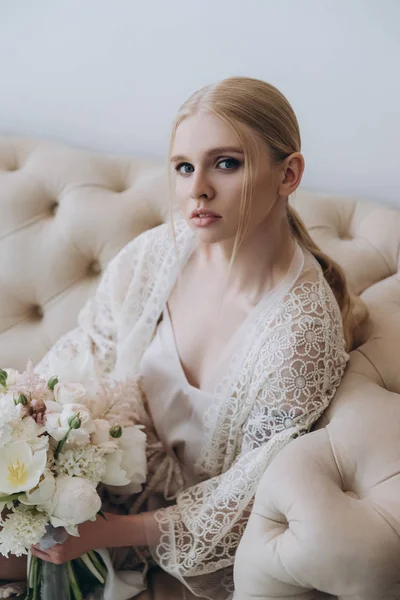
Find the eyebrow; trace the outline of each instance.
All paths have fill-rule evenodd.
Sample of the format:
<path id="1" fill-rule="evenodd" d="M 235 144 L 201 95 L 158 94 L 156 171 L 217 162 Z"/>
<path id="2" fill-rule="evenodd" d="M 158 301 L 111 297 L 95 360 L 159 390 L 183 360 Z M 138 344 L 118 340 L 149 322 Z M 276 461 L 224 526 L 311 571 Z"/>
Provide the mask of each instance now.
<path id="1" fill-rule="evenodd" d="M 243 150 L 241 148 L 233 146 L 224 146 L 220 147 L 216 147 L 209 150 L 205 152 L 205 155 L 208 156 L 213 155 L 219 153 L 223 154 L 225 153 L 232 152 L 240 154 L 243 154 Z M 188 159 L 183 155 L 175 155 L 170 158 L 171 162 L 182 161 L 184 161 Z"/>

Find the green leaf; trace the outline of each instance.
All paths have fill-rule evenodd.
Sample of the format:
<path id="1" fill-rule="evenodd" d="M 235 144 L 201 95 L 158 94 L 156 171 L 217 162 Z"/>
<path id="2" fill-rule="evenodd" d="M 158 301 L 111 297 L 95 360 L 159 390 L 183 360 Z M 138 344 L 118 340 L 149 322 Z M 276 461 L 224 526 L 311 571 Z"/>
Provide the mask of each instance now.
<path id="1" fill-rule="evenodd" d="M 47 386 L 50 390 L 54 391 L 54 389 L 58 382 L 58 380 L 57 376 L 54 376 L 50 378 L 47 383 Z"/>
<path id="2" fill-rule="evenodd" d="M 4 496 L 0 496 L 0 502 L 6 502 L 13 501 L 17 499 L 18 499 L 21 494 L 22 493 L 17 493 L 13 494 Z"/>
<path id="3" fill-rule="evenodd" d="M 22 393 L 21 392 L 16 400 L 14 399 L 15 406 L 16 405 L 21 404 L 25 406 L 28 404 L 28 400 L 26 396 Z"/>
<path id="4" fill-rule="evenodd" d="M 6 371 L 2 369 L 0 369 L 0 384 L 4 387 L 6 387 L 6 383 L 8 375 Z"/>

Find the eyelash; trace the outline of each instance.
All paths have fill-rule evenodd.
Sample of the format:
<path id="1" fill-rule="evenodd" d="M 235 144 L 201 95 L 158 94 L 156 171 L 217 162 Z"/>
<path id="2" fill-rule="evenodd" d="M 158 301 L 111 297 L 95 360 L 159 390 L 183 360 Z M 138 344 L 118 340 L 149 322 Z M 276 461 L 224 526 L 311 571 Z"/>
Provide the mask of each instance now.
<path id="1" fill-rule="evenodd" d="M 240 166 L 241 162 L 234 158 L 229 157 L 221 160 L 217 163 L 217 165 L 221 163 L 221 162 L 232 161 L 236 164 L 231 168 L 226 169 L 222 169 L 220 170 L 229 171 L 234 171 Z M 183 176 L 191 175 L 190 174 L 194 171 L 187 173 L 189 172 L 180 172 L 181 167 L 185 165 L 188 165 L 193 166 L 189 164 L 191 163 L 186 162 L 182 162 L 177 165 L 174 169 L 177 173 Z"/>

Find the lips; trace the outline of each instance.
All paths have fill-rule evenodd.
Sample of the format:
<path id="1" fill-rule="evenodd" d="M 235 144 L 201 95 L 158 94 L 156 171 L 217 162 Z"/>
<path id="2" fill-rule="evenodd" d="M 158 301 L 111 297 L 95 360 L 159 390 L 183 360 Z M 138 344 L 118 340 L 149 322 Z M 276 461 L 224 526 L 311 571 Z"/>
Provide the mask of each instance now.
<path id="1" fill-rule="evenodd" d="M 191 214 L 191 218 L 211 217 L 218 218 L 222 218 L 221 215 L 209 210 L 195 209 Z"/>

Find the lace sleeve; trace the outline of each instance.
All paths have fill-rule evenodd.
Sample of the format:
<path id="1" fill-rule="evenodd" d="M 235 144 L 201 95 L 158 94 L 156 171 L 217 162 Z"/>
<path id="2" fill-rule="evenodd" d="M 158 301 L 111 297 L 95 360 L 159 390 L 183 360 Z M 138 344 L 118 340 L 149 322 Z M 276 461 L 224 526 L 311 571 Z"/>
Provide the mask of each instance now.
<path id="1" fill-rule="evenodd" d="M 186 489 L 178 495 L 176 505 L 158 510 L 147 524 L 149 545 L 154 559 L 162 568 L 181 580 L 194 593 L 213 600 L 224 600 L 230 598 L 233 591 L 233 565 L 235 553 L 247 522 L 259 480 L 276 454 L 294 438 L 307 432 L 332 399 L 343 375 L 349 355 L 345 352 L 341 319 L 338 309 L 332 313 L 318 314 L 303 314 L 299 319 L 278 329 L 278 335 L 291 343 L 277 344 L 274 352 L 266 352 L 262 360 L 265 375 L 250 413 L 242 429 L 243 436 L 240 452 L 231 467 L 225 473 Z M 276 341 L 277 330 L 272 334 Z"/>

